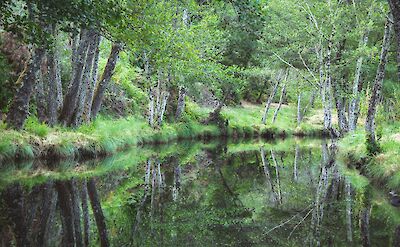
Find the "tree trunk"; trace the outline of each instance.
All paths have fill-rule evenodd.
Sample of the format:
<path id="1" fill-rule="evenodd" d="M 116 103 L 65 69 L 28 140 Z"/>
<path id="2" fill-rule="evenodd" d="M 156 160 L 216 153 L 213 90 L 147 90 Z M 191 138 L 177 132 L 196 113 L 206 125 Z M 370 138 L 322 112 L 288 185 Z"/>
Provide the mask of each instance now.
<path id="1" fill-rule="evenodd" d="M 399 0 L 388 0 L 391 11 L 393 17 L 395 34 L 396 35 L 397 49 L 397 56 L 398 74 L 398 82 L 400 82 L 400 4 Z"/>
<path id="2" fill-rule="evenodd" d="M 332 121 L 331 110 L 332 106 L 331 91 L 331 75 L 330 71 L 331 67 L 331 52 L 332 44 L 330 40 L 329 43 L 327 51 L 326 73 L 326 78 L 324 81 L 323 76 L 323 72 L 321 73 L 323 70 L 323 64 L 322 47 L 320 47 L 320 50 L 321 48 L 319 60 L 320 58 L 320 79 L 322 83 L 322 90 L 321 94 L 322 102 L 324 110 L 324 129 L 330 131 L 332 128 Z"/>
<path id="3" fill-rule="evenodd" d="M 175 116 L 176 120 L 179 120 L 181 117 L 185 109 L 185 103 L 186 89 L 182 86 L 181 88 L 180 86 L 178 100 L 177 104 L 177 108 Z"/>
<path id="4" fill-rule="evenodd" d="M 343 96 L 340 94 L 342 94 L 339 89 L 339 85 L 338 85 L 337 81 L 332 85 L 333 89 L 333 92 L 336 104 L 336 107 L 338 119 L 338 124 L 340 133 L 342 134 L 348 131 L 348 122 L 346 116 L 346 109 L 344 100 L 345 100 Z"/>
<path id="5" fill-rule="evenodd" d="M 44 49 L 40 48 L 36 48 L 25 68 L 18 79 L 17 84 L 22 83 L 21 87 L 19 88 L 14 97 L 9 109 L 10 109 L 7 115 L 6 122 L 8 126 L 17 130 L 22 129 L 26 119 L 29 114 L 29 104 L 32 93 L 35 87 L 36 80 L 35 76 L 39 69 L 44 53 Z"/>
<path id="6" fill-rule="evenodd" d="M 63 99 L 62 98 L 62 92 L 61 75 L 59 58 L 59 54 L 57 49 L 56 44 L 53 45 L 56 47 L 51 48 L 48 52 L 47 58 L 49 71 L 49 81 L 48 104 L 48 109 L 47 107 L 48 115 L 48 125 L 53 126 L 57 123 L 58 115 L 58 110 L 61 108 Z M 57 31 L 55 26 L 53 23 L 52 30 L 53 38 L 57 39 Z"/>
<path id="7" fill-rule="evenodd" d="M 73 80 L 72 80 L 75 76 L 75 71 L 74 67 L 78 59 L 78 45 L 80 40 L 79 33 L 75 33 L 75 31 L 72 35 L 71 40 L 71 62 L 72 68 L 70 82 L 67 88 L 69 91 L 69 89 L 72 85 Z M 82 30 L 81 31 L 82 33 Z"/>
<path id="8" fill-rule="evenodd" d="M 85 70 L 84 68 L 82 83 L 81 88 L 79 92 L 79 95 L 76 108 L 73 117 L 72 121 L 72 125 L 76 127 L 82 124 L 83 121 L 82 116 L 84 112 L 85 108 L 85 104 L 87 96 L 88 90 L 90 89 L 92 82 L 91 74 L 96 50 L 98 49 L 99 44 L 98 40 L 99 35 L 98 33 L 94 33 L 89 45 L 86 59 L 85 64 Z"/>
<path id="9" fill-rule="evenodd" d="M 99 197 L 96 189 L 96 185 L 94 179 L 90 178 L 87 183 L 87 187 L 90 200 L 93 212 L 98 230 L 100 241 L 100 243 L 101 247 L 108 247 L 109 245 L 108 237 L 105 219 L 101 206 Z"/>
<path id="10" fill-rule="evenodd" d="M 362 88 L 361 72 L 362 70 L 363 61 L 364 57 L 360 56 L 357 61 L 356 69 L 353 86 L 353 93 L 349 108 L 349 131 L 353 131 L 356 130 L 359 112 L 360 95 L 359 94 Z M 366 46 L 368 42 L 368 38 L 369 30 L 366 30 L 360 42 L 360 47 L 364 47 Z"/>
<path id="11" fill-rule="evenodd" d="M 316 94 L 317 92 L 314 90 L 311 95 L 308 103 L 307 104 L 303 109 L 302 113 L 301 114 L 301 118 L 302 120 L 307 113 L 309 109 L 314 107 L 314 105 Z"/>
<path id="12" fill-rule="evenodd" d="M 283 100 L 286 95 L 286 84 L 284 84 L 282 88 L 281 94 L 278 106 L 275 111 L 274 114 L 272 121 L 272 123 L 274 123 L 277 117 L 279 111 L 283 102 Z"/>
<path id="13" fill-rule="evenodd" d="M 162 100 L 161 91 L 161 78 L 162 74 L 161 70 L 158 70 L 158 76 L 157 85 L 155 93 L 156 93 L 156 99 L 155 97 L 156 102 L 155 107 L 155 116 L 156 116 L 158 120 L 159 115 L 160 116 Z"/>
<path id="14" fill-rule="evenodd" d="M 60 117 L 60 123 L 65 126 L 71 124 L 72 118 L 78 102 L 79 96 L 79 92 L 82 88 L 82 84 L 83 72 L 85 66 L 86 54 L 92 37 L 94 32 L 90 30 L 82 29 L 81 33 L 80 42 L 77 52 L 77 58 L 73 67 L 74 73 L 73 71 L 74 76 L 72 79 L 71 84 L 65 97 L 63 106 Z"/>
<path id="15" fill-rule="evenodd" d="M 381 96 L 381 92 L 383 80 L 385 76 L 385 71 L 390 43 L 391 34 L 392 26 L 393 26 L 390 20 L 390 16 L 386 21 L 383 40 L 381 53 L 380 57 L 380 61 L 378 67 L 374 84 L 371 97 L 370 97 L 365 128 L 369 141 L 374 144 L 376 142 L 375 137 L 375 117 L 378 104 Z"/>
<path id="16" fill-rule="evenodd" d="M 95 92 L 92 104 L 91 115 L 92 119 L 95 119 L 100 109 L 104 95 L 104 93 L 109 83 L 114 72 L 115 67 L 118 59 L 119 53 L 122 49 L 122 45 L 119 43 L 113 43 L 112 47 L 107 63 L 105 67 L 98 86 L 96 91 Z"/>
<path id="17" fill-rule="evenodd" d="M 281 71 L 279 75 L 278 75 L 276 83 L 267 101 L 262 120 L 262 122 L 265 126 L 266 123 L 267 115 L 271 104 L 273 99 L 276 94 L 280 81 L 281 73 L 282 73 Z"/>
<path id="18" fill-rule="evenodd" d="M 36 84 L 36 100 L 37 116 L 40 123 L 45 123 L 47 120 L 47 115 L 46 96 L 45 92 L 49 90 L 46 90 L 44 86 L 48 84 L 48 61 L 45 61 L 45 55 L 44 53 L 43 58 L 40 67 L 35 76 Z"/>
<path id="19" fill-rule="evenodd" d="M 302 120 L 301 107 L 301 100 L 302 94 L 301 91 L 298 95 L 297 108 L 297 126 L 299 126 Z"/>
<path id="20" fill-rule="evenodd" d="M 99 33 L 97 36 L 96 44 L 96 48 L 94 56 L 93 65 L 92 70 L 91 81 L 89 81 L 88 95 L 87 94 L 86 101 L 84 111 L 84 117 L 86 122 L 89 122 L 91 118 L 91 112 L 93 99 L 95 90 L 97 85 L 98 70 L 99 54 L 100 56 L 99 49 L 100 51 L 101 36 Z"/>
<path id="21" fill-rule="evenodd" d="M 168 103 L 169 93 L 167 92 L 163 92 L 161 96 L 162 100 L 161 108 L 159 113 L 158 120 L 158 125 L 160 126 L 162 125 L 163 119 L 166 109 L 167 101 Z"/>
<path id="22" fill-rule="evenodd" d="M 153 127 L 154 123 L 154 96 L 153 91 L 150 87 L 149 94 L 149 116 L 148 121 L 150 126 Z"/>

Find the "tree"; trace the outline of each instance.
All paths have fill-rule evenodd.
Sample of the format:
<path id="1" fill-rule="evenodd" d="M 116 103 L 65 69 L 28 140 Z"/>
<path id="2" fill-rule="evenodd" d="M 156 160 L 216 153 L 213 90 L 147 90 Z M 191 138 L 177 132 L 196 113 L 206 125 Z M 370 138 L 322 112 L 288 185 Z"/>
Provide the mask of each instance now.
<path id="1" fill-rule="evenodd" d="M 393 16 L 394 28 L 396 36 L 397 56 L 398 76 L 398 81 L 400 81 L 400 2 L 396 0 L 388 0 L 392 15 Z"/>

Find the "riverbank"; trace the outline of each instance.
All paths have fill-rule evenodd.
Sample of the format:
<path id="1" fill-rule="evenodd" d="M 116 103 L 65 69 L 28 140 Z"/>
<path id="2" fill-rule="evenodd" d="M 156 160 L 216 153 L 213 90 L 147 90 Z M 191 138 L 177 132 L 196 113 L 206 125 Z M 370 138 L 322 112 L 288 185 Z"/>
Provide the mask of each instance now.
<path id="1" fill-rule="evenodd" d="M 59 127 L 50 128 L 43 124 L 38 123 L 34 118 L 28 119 L 24 131 L 7 130 L 5 124 L 1 124 L 0 129 L 2 137 L 0 141 L 0 163 L 40 158 L 45 159 L 68 159 L 93 158 L 110 155 L 129 147 L 137 145 L 166 143 L 181 139 L 197 139 L 257 137 L 273 138 L 291 136 L 320 136 L 324 134 L 320 124 L 306 118 L 299 127 L 296 123 L 296 108 L 292 106 L 286 106 L 281 109 L 275 123 L 271 124 L 274 107 L 270 109 L 266 125 L 261 124 L 261 118 L 263 110 L 263 106 L 247 105 L 240 107 L 225 107 L 221 114 L 226 126 L 220 127 L 215 124 L 202 124 L 212 109 L 199 107 L 197 105 L 191 104 L 181 122 L 163 124 L 161 128 L 151 128 L 147 123 L 146 119 L 140 116 L 131 116 L 126 118 L 116 119 L 100 117 L 92 123 L 75 129 Z"/>
<path id="2" fill-rule="evenodd" d="M 381 151 L 377 155 L 373 156 L 369 155 L 365 139 L 365 132 L 361 130 L 346 136 L 339 141 L 338 155 L 338 159 L 342 164 L 346 165 L 349 174 L 353 173 L 355 176 L 361 178 L 355 174 L 363 175 L 367 179 L 381 187 L 390 190 L 400 191 L 400 139 L 400 124 L 386 125 L 382 129 L 379 142 Z M 367 182 L 359 178 L 359 182 L 363 184 Z"/>

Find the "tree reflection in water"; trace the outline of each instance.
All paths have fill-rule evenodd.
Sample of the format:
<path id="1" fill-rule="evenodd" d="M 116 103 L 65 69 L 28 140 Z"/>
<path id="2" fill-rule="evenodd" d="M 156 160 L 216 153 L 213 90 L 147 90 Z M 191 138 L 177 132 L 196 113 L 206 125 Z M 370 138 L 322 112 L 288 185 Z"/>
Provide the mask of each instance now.
<path id="1" fill-rule="evenodd" d="M 335 141 L 314 141 L 310 146 L 297 141 L 288 145 L 251 145 L 236 149 L 231 144 L 222 142 L 212 147 L 178 155 L 150 156 L 144 164 L 133 164 L 132 168 L 117 170 L 98 177 L 81 178 L 75 177 L 64 180 L 49 179 L 31 187 L 21 182 L 12 184 L 1 190 L 0 213 L 0 246 L 200 246 L 258 246 L 263 245 L 288 246 L 360 246 L 398 246 L 400 224 L 393 215 L 399 214 L 385 200 L 377 196 L 376 189 L 369 185 L 353 187 L 354 178 L 343 174 L 335 157 Z"/>

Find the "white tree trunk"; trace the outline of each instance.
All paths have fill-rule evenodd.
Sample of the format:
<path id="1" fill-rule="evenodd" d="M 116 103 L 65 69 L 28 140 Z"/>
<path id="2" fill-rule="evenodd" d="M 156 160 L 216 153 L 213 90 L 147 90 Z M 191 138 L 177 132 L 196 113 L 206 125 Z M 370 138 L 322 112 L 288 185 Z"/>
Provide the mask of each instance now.
<path id="1" fill-rule="evenodd" d="M 302 120 L 301 107 L 301 100 L 302 94 L 301 91 L 298 95 L 297 106 L 297 126 L 299 126 Z"/>
<path id="2" fill-rule="evenodd" d="M 274 114 L 272 121 L 272 123 L 274 123 L 277 117 L 279 111 L 283 102 L 283 100 L 286 95 L 286 84 L 284 84 L 282 88 L 281 94 L 278 106 L 275 111 Z"/>
<path id="3" fill-rule="evenodd" d="M 392 27 L 393 25 L 389 16 L 385 25 L 384 35 L 380 59 L 373 88 L 372 90 L 372 94 L 370 98 L 369 103 L 365 128 L 370 142 L 375 144 L 375 117 L 377 109 L 378 104 L 381 96 L 381 92 L 384 76 L 385 78 L 385 71 L 388 55 L 388 51 L 390 46 L 390 42 Z"/>
<path id="4" fill-rule="evenodd" d="M 161 126 L 163 121 L 163 119 L 166 109 L 167 101 L 168 103 L 169 93 L 167 92 L 162 92 L 161 97 L 162 98 L 162 102 L 159 115 L 158 118 L 158 125 Z"/>
<path id="5" fill-rule="evenodd" d="M 360 56 L 357 61 L 355 74 L 352 91 L 352 98 L 349 105 L 349 131 L 353 131 L 356 130 L 357 123 L 358 119 L 359 109 L 360 98 L 359 94 L 361 90 L 362 84 L 361 78 L 361 74 L 364 56 Z M 361 40 L 360 41 L 360 48 L 363 48 L 367 46 L 368 40 L 369 30 L 366 30 Z"/>
<path id="6" fill-rule="evenodd" d="M 331 122 L 332 116 L 331 111 L 332 107 L 331 90 L 331 76 L 330 72 L 331 60 L 331 41 L 328 47 L 327 53 L 326 72 L 326 77 L 324 80 L 323 71 L 323 57 L 322 46 L 321 44 L 319 53 L 320 71 L 320 82 L 322 85 L 321 96 L 324 112 L 324 129 L 327 130 L 331 130 L 332 128 L 332 120 Z"/>
<path id="7" fill-rule="evenodd" d="M 280 71 L 278 75 L 276 83 L 268 99 L 265 107 L 264 114 L 262 119 L 262 123 L 265 124 L 266 124 L 267 115 L 271 104 L 274 97 L 275 96 L 280 82 L 282 71 Z"/>
<path id="8" fill-rule="evenodd" d="M 154 123 L 154 96 L 152 91 L 150 88 L 149 95 L 149 116 L 148 121 L 150 126 L 153 127 Z"/>

